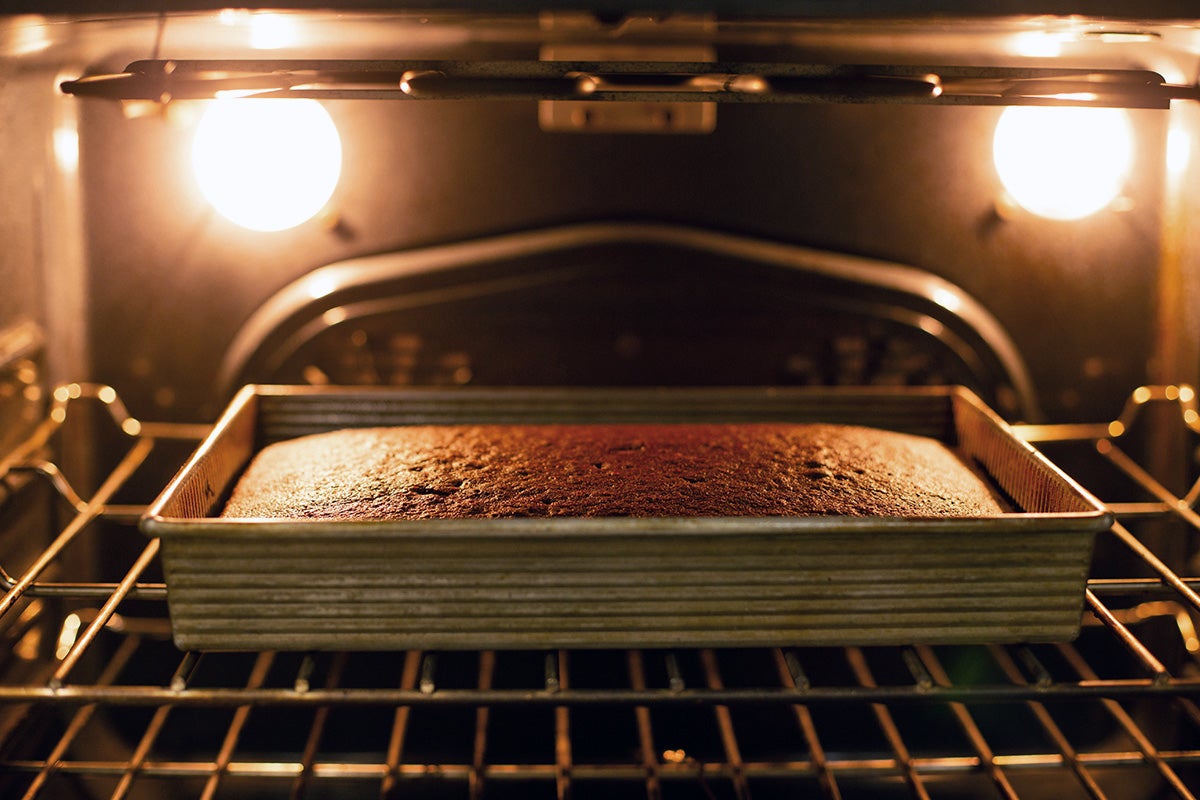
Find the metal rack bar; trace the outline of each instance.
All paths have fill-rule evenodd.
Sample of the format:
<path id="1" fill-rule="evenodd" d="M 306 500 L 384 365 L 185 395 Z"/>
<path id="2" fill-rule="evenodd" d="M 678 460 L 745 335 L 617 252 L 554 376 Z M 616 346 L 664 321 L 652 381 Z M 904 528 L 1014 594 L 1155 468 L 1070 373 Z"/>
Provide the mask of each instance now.
<path id="1" fill-rule="evenodd" d="M 1105 800 L 1106 796 L 1061 729 L 1050 714 L 1044 703 L 1029 700 L 1026 705 L 1034 715 L 1042 730 L 1056 746 L 1064 764 L 1068 766 L 1082 787 L 1093 800 Z M 1028 682 L 1008 652 L 1003 648 L 990 644 L 989 652 L 1008 680 L 1015 684 L 1021 685 Z M 1040 663 L 1034 673 L 1038 675 L 1037 684 L 1046 686 L 1049 682 L 1049 677 L 1040 677 L 1046 672 Z M 1030 653 L 1025 648 L 1022 653 Z"/>
<path id="2" fill-rule="evenodd" d="M 411 710 L 411 706 L 403 705 L 397 707 L 394 714 L 392 728 L 386 752 L 386 771 L 381 788 L 381 799 L 389 800 L 400 795 L 400 769 Z M 411 692 L 416 685 L 422 661 L 421 651 L 412 650 L 406 652 L 400 684 L 401 690 Z"/>
<path id="3" fill-rule="evenodd" d="M 871 708 L 879 726 L 894 754 L 896 764 L 914 796 L 923 800 L 929 800 L 929 795 L 920 774 L 915 764 L 887 706 L 880 703 L 872 703 Z M 857 680 L 861 686 L 871 689 L 878 688 L 861 648 L 851 647 L 846 649 L 846 658 Z"/>
<path id="4" fill-rule="evenodd" d="M 1105 427 L 1095 450 L 1155 497 L 1155 503 L 1112 505 L 1121 521 L 1111 531 L 1156 577 L 1092 576 L 1085 599 L 1095 618 L 1084 629 L 1129 653 L 1140 669 L 1101 677 L 1074 646 L 1056 648 L 1075 676 L 1052 673 L 1028 647 L 993 645 L 983 648 L 1000 670 L 1001 680 L 953 684 L 938 653 L 929 647 L 897 651 L 912 675 L 912 683 L 877 683 L 862 649 L 844 650 L 852 684 L 811 682 L 796 650 L 763 650 L 773 681 L 728 688 L 725 652 L 626 652 L 627 687 L 575 688 L 567 668 L 587 652 L 552 651 L 543 660 L 542 689 L 496 688 L 496 653 L 481 653 L 474 687 L 439 686 L 436 653 L 407 652 L 398 686 L 339 687 L 353 654 L 333 654 L 320 688 L 309 686 L 318 660 L 303 656 L 292 687 L 267 686 L 272 654 L 259 654 L 247 678 L 234 687 L 194 685 L 197 667 L 210 656 L 186 652 L 163 683 L 117 684 L 117 678 L 138 649 L 166 634 L 161 617 L 151 625 L 121 616 L 122 604 L 132 599 L 163 599 L 165 586 L 139 580 L 156 557 L 156 542 L 140 551 L 119 583 L 46 581 L 45 568 L 73 542 L 100 531 L 99 521 L 131 527 L 142 507 L 108 504 L 163 437 L 192 438 L 202 430 L 145 424 L 113 414 L 131 446 L 91 499 L 68 521 L 43 559 L 8 583 L 0 614 L 14 613 L 21 598 L 104 599 L 99 611 L 80 610 L 86 626 L 46 683 L 0 685 L 0 704 L 24 704 L 35 713 L 60 708 L 72 714 L 52 753 L 44 759 L 0 757 L 0 773 L 32 776 L 22 790 L 31 798 L 43 793 L 53 775 L 112 777 L 114 798 L 127 798 L 140 778 L 203 780 L 207 797 L 222 792 L 227 778 L 276 781 L 300 799 L 318 782 L 340 780 L 377 782 L 382 797 L 397 797 L 404 781 L 433 780 L 458 782 L 472 798 L 487 798 L 489 784 L 528 780 L 544 782 L 562 799 L 588 780 L 636 782 L 652 800 L 662 797 L 664 783 L 725 781 L 737 797 L 749 797 L 757 780 L 815 778 L 823 796 L 841 798 L 840 779 L 900 777 L 915 797 L 929 796 L 934 776 L 987 776 L 1002 796 L 1017 797 L 1014 779 L 1064 769 L 1089 797 L 1104 798 L 1097 770 L 1150 770 L 1181 798 L 1196 797 L 1188 778 L 1200 767 L 1200 748 L 1161 748 L 1125 707 L 1133 701 L 1169 706 L 1200 731 L 1200 670 L 1170 670 L 1145 643 L 1141 624 L 1166 615 L 1191 621 L 1187 609 L 1200 610 L 1200 576 L 1180 576 L 1124 526 L 1128 520 L 1175 517 L 1190 535 L 1200 532 L 1199 518 L 1186 498 L 1173 497 L 1114 445 L 1127 428 L 1130 416 Z M 586 734 L 573 725 L 573 709 L 591 706 L 632 710 L 637 738 L 632 761 L 612 763 L 575 763 L 572 737 Z M 414 734 L 414 709 L 444 707 L 475 708 L 475 733 L 462 756 L 437 765 L 405 760 L 405 744 Z M 489 740 L 499 734 L 491 709 L 519 707 L 553 710 L 553 758 L 543 763 L 492 763 Z M 333 709 L 394 707 L 390 737 L 375 760 L 322 759 L 320 743 Z M 215 760 L 155 760 L 154 748 L 174 709 L 229 708 L 234 711 Z M 700 763 L 681 751 L 679 761 L 656 751 L 654 721 L 658 708 L 710 707 L 722 755 Z M 65 758 L 97 708 L 114 713 L 145 706 L 154 712 L 127 757 L 107 761 Z M 267 760 L 237 750 L 250 715 L 255 708 L 307 708 L 314 714 L 302 749 Z M 791 709 L 808 757 L 747 758 L 733 716 L 765 705 Z M 891 711 L 933 704 L 947 706 L 971 748 L 966 755 L 927 757 L 914 755 Z M 811 708 L 851 705 L 871 710 L 891 755 L 826 751 Z M 967 707 L 975 703 L 1018 704 L 1030 711 L 1047 744 L 1017 753 L 996 753 Z M 53 440 L 70 403 L 92 400 L 120 410 L 114 396 L 83 388 L 62 402 L 5 470 L 27 470 L 48 481 L 68 503 L 74 490 L 51 461 L 35 464 L 42 447 Z M 1074 743 L 1048 710 L 1047 701 L 1101 708 L 1133 746 L 1106 749 Z M 84 658 L 104 641 L 118 644 L 94 679 L 82 675 Z M 679 661 L 698 657 L 704 679 L 688 687 Z M 646 658 L 660 659 L 667 678 L 664 688 L 649 685 Z M 1053 442 L 1071 439 L 1052 425 L 1036 431 Z M 1143 601 L 1125 608 L 1125 597 Z"/>
<path id="5" fill-rule="evenodd" d="M 62 553 L 71 542 L 93 521 L 101 515 L 104 505 L 128 479 L 149 454 L 153 446 L 153 440 L 141 439 L 136 441 L 117 466 L 107 477 L 90 500 L 86 502 L 79 512 L 27 570 L 13 583 L 0 601 L 0 618 L 8 613 L 18 600 L 22 598 L 38 578 Z"/>
<path id="6" fill-rule="evenodd" d="M 555 706 L 555 779 L 557 800 L 567 800 L 571 797 L 572 775 L 572 756 L 570 714 L 569 706 Z M 558 652 L 547 656 L 547 663 L 557 665 L 553 691 L 569 688 L 570 684 L 568 669 L 568 652 L 560 649 Z M 550 691 L 549 678 L 547 682 Z"/>
<path id="7" fill-rule="evenodd" d="M 172 709 L 171 705 L 163 705 L 158 707 L 132 754 L 117 786 L 110 800 L 123 800 L 130 790 L 137 775 L 141 772 L 152 749 L 166 723 Z M 185 689 L 198 660 L 193 653 L 187 653 L 171 678 L 170 685 L 180 691 Z"/>
<path id="8" fill-rule="evenodd" d="M 151 540 L 126 575 L 81 635 L 76 640 L 49 681 L 52 688 L 61 687 L 84 653 L 111 619 L 117 608 L 128 595 L 136 581 L 157 556 L 159 548 L 159 540 Z"/>
<path id="9" fill-rule="evenodd" d="M 790 705 L 795 699 L 795 693 L 780 687 L 728 688 L 722 690 L 690 688 L 680 691 L 656 689 L 571 689 L 549 694 L 543 690 L 505 689 L 450 689 L 428 692 L 379 687 L 297 692 L 291 688 L 194 687 L 181 692 L 166 687 L 150 685 L 97 686 L 77 684 L 56 688 L 33 686 L 0 686 L 0 702 L 33 703 L 50 706 L 77 706 L 97 701 L 116 706 L 143 707 L 171 703 L 181 707 L 234 708 L 242 706 L 314 707 L 329 703 L 343 706 L 406 705 L 425 707 L 524 706 L 530 707 L 632 705 L 650 708 L 715 703 L 733 706 Z M 923 688 L 912 686 L 816 686 L 804 694 L 809 705 L 839 704 L 844 702 L 918 704 L 929 702 L 1018 702 L 1052 696 L 1067 701 L 1082 701 L 1105 697 L 1170 697 L 1200 693 L 1200 678 L 1175 677 L 1165 682 L 1136 678 L 1110 678 L 1099 681 L 1057 681 L 1049 687 L 996 684 Z"/>
<path id="10" fill-rule="evenodd" d="M 796 703 L 792 707 L 799 726 L 808 749 L 819 784 L 824 794 L 833 800 L 840 800 L 841 793 L 822 746 L 812 715 L 807 706 Z M 791 651 L 785 652 L 777 647 L 773 652 L 775 663 L 783 686 L 802 693 L 809 688 L 809 682 L 796 655 Z"/>
<path id="11" fill-rule="evenodd" d="M 314 780 L 349 780 L 378 783 L 387 769 L 383 763 L 347 761 L 314 762 L 311 775 Z M 293 781 L 303 767 L 296 761 L 233 761 L 220 772 L 229 777 Z M 538 780 L 553 786 L 555 765 L 547 763 L 497 763 L 489 765 L 488 782 L 505 783 Z M 147 761 L 138 774 L 155 778 L 211 778 L 218 770 L 212 760 L 189 761 Z M 977 756 L 912 758 L 913 767 L 925 776 L 976 776 L 983 769 Z M 434 765 L 418 764 L 403 765 L 400 770 L 403 780 L 424 779 L 468 784 L 470 765 L 465 763 L 443 763 Z M 840 775 L 894 779 L 900 768 L 895 758 L 847 758 L 833 763 Z M 631 764 L 577 765 L 574 776 L 577 781 L 610 780 L 640 782 L 645 777 L 642 767 Z M 1010 772 L 1021 771 L 1028 775 L 1065 766 L 1060 754 L 996 755 L 996 765 Z M 811 773 L 812 763 L 804 760 L 783 762 L 744 762 L 744 773 L 748 779 L 792 778 Z M 65 760 L 56 763 L 56 774 L 118 777 L 129 767 L 127 761 Z M 1093 770 L 1115 769 L 1145 766 L 1145 755 L 1137 751 L 1079 753 L 1080 761 Z M 695 763 L 668 764 L 661 766 L 662 781 L 695 783 L 698 775 Z M 1165 765 L 1193 766 L 1200 761 L 1200 752 L 1157 749 L 1156 754 Z M 12 773 L 34 774 L 45 766 L 42 760 L 6 761 L 3 766 Z M 704 776 L 732 780 L 732 767 L 722 762 L 705 762 Z"/>
<path id="12" fill-rule="evenodd" d="M 735 796 L 740 800 L 748 800 L 750 793 L 743 770 L 744 766 L 729 707 L 720 704 L 712 706 L 726 760 L 732 771 Z M 715 654 L 712 649 L 704 649 L 699 652 L 708 688 L 719 691 L 724 689 Z"/>
<path id="13" fill-rule="evenodd" d="M 480 61 L 244 60 L 146 60 L 130 63 L 122 73 L 88 76 L 60 84 L 65 93 L 117 100 L 146 100 L 166 103 L 173 99 L 211 99 L 223 92 L 245 96 L 396 100 L 515 99 L 768 102 L 898 102 L 1006 105 L 1091 105 L 1166 108 L 1172 99 L 1196 99 L 1195 87 L 1165 83 L 1157 73 L 1138 70 L 1043 69 L 941 65 L 922 66 L 683 62 Z"/>
<path id="14" fill-rule="evenodd" d="M 967 737 L 976 753 L 983 769 L 1001 795 L 1012 800 L 1018 797 L 1015 790 L 998 763 L 995 755 L 966 706 L 962 703 L 952 702 L 949 707 L 959 726 Z M 922 663 L 929 672 L 935 685 L 949 686 L 951 681 L 931 647 L 920 645 L 915 648 Z"/>
<path id="15" fill-rule="evenodd" d="M 1195 796 L 1184 784 L 1179 776 L 1167 761 L 1163 758 L 1161 753 L 1146 736 L 1132 717 L 1116 700 L 1106 698 L 1101 700 L 1103 706 L 1137 745 L 1146 762 L 1150 764 L 1176 793 L 1180 797 L 1186 800 L 1194 800 Z M 1074 646 L 1067 644 L 1059 644 L 1058 648 L 1072 668 L 1085 680 L 1098 681 L 1099 677 Z"/>
<path id="16" fill-rule="evenodd" d="M 1200 595 L 1194 590 L 1148 548 L 1122 525 L 1118 522 L 1113 524 L 1110 531 L 1143 562 L 1151 569 L 1195 610 L 1200 612 Z"/>
<path id="17" fill-rule="evenodd" d="M 302 798 L 311 779 L 312 769 L 332 706 L 326 705 L 316 708 L 300 760 L 300 771 L 292 785 L 290 796 L 294 800 Z M 344 653 L 337 653 L 333 659 L 325 683 L 325 689 L 332 690 L 339 684 L 348 656 Z M 302 669 L 310 668 L 314 661 L 309 655 L 302 663 Z M 299 677 L 296 683 L 301 683 Z"/>
<path id="18" fill-rule="evenodd" d="M 474 742 L 469 781 L 469 793 L 472 800 L 479 800 L 482 796 L 486 772 L 489 767 L 486 760 L 487 750 L 487 740 L 490 709 L 487 705 L 479 705 L 476 710 Z M 480 652 L 477 688 L 481 692 L 487 692 L 492 688 L 496 659 L 495 652 L 488 650 Z"/>
<path id="19" fill-rule="evenodd" d="M 646 790 L 647 800 L 661 800 L 660 765 L 656 754 L 650 713 L 650 709 L 642 703 L 634 706 L 634 711 L 638 736 L 639 751 Z M 642 652 L 631 649 L 626 655 L 631 689 L 640 695 L 645 695 L 647 688 Z"/>
<path id="20" fill-rule="evenodd" d="M 97 708 L 97 704 L 90 704 L 77 710 L 54 748 L 45 761 L 23 796 L 27 800 L 31 800 L 37 797 L 56 768 L 61 762 L 76 738 L 91 719 Z M 97 679 L 99 685 L 111 685 L 128 664 L 139 644 L 137 637 L 130 637 L 124 641 Z"/>
<path id="21" fill-rule="evenodd" d="M 1118 638 L 1126 647 L 1144 666 L 1156 683 L 1163 683 L 1171 677 L 1166 668 L 1137 637 L 1133 635 L 1125 625 L 1089 590 L 1085 592 L 1085 599 L 1095 615 L 1116 634 Z"/>
<path id="22" fill-rule="evenodd" d="M 1112 440 L 1104 439 L 1096 443 L 1097 451 L 1152 495 L 1162 504 L 1165 509 L 1180 516 L 1186 522 L 1193 527 L 1200 527 L 1200 514 L 1191 508 L 1187 501 L 1178 498 L 1145 469 L 1115 444 Z"/>
<path id="23" fill-rule="evenodd" d="M 219 787 L 222 778 L 228 771 L 236 747 L 253 707 L 253 705 L 240 705 L 235 711 L 217 756 L 213 769 L 209 775 L 199 800 L 213 800 Z M 274 652 L 262 652 L 256 657 L 254 666 L 246 685 L 247 689 L 256 689 L 262 686 L 274 659 Z"/>
<path id="24" fill-rule="evenodd" d="M 1088 589 L 1098 596 L 1105 595 L 1138 595 L 1156 597 L 1174 597 L 1176 592 L 1160 578 L 1093 578 L 1088 581 Z M 1200 578 L 1192 578 L 1180 577 L 1183 583 L 1194 590 L 1200 588 Z"/>

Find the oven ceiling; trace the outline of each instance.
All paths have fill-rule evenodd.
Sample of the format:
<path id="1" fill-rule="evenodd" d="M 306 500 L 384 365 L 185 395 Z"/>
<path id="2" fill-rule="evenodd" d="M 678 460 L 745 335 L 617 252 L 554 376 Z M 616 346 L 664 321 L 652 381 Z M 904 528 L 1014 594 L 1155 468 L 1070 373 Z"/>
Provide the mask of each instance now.
<path id="1" fill-rule="evenodd" d="M 1197 9 L 1194 0 L 992 0 L 986 2 L 955 0 L 833 0 L 658 0 L 650 7 L 646 3 L 617 0 L 427 0 L 412 3 L 401 0 L 296 0 L 289 2 L 228 3 L 218 0 L 165 3 L 161 0 L 0 0 L 0 13 L 83 14 L 139 12 L 148 13 L 220 9 L 232 5 L 250 9 L 447 10 L 498 12 L 526 12 L 542 10 L 590 10 L 605 14 L 645 13 L 648 8 L 660 11 L 711 12 L 730 17 L 864 18 L 957 16 L 968 17 L 1019 15 L 1078 15 L 1134 20 L 1197 19 Z"/>

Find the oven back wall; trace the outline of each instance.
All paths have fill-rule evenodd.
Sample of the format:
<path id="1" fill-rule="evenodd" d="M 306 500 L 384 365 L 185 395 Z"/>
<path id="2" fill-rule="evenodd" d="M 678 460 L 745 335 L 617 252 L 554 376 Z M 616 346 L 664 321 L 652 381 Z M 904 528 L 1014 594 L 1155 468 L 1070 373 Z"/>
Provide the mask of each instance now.
<path id="1" fill-rule="evenodd" d="M 1133 112 L 1141 150 L 1122 211 L 1110 209 L 1076 222 L 1051 222 L 1019 212 L 1002 221 L 995 212 L 999 186 L 991 162 L 991 136 L 998 108 L 839 105 L 789 106 L 722 105 L 715 133 L 700 136 L 598 135 L 541 132 L 534 103 L 444 101 L 377 103 L 342 100 L 326 104 L 343 138 L 343 172 L 332 203 L 339 225 L 318 219 L 286 232 L 258 233 L 240 229 L 208 208 L 191 175 L 190 146 L 198 109 L 178 102 L 161 113 L 129 118 L 113 103 L 83 99 L 79 107 L 90 282 L 93 375 L 121 388 L 135 414 L 178 419 L 212 419 L 226 399 L 212 389 L 221 356 L 246 318 L 278 289 L 322 264 L 362 255 L 564 223 L 601 219 L 671 221 L 910 264 L 949 279 L 983 302 L 1008 330 L 1028 362 L 1045 414 L 1052 419 L 1105 419 L 1114 417 L 1130 388 L 1145 380 L 1152 348 L 1162 163 L 1159 153 L 1167 121 L 1161 112 Z"/>

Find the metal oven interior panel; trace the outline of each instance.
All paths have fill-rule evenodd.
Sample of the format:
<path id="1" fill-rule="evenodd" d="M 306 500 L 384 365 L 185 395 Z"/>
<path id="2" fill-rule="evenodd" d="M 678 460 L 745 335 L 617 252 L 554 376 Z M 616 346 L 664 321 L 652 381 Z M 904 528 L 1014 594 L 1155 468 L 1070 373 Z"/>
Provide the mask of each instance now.
<path id="1" fill-rule="evenodd" d="M 1137 168 L 1120 203 L 1093 217 L 1068 224 L 1005 211 L 990 164 L 990 136 L 1001 109 L 986 105 L 918 105 L 902 103 L 720 103 L 712 133 L 669 135 L 545 131 L 532 100 L 325 100 L 344 141 L 343 184 L 325 218 L 284 235 L 254 235 L 215 215 L 199 195 L 187 168 L 189 140 L 202 101 L 179 100 L 166 109 L 65 94 L 78 143 L 77 201 L 86 256 L 87 342 L 121 341 L 122 347 L 93 347 L 84 365 L 89 374 L 123 387 L 130 407 L 143 416 L 184 421 L 212 420 L 228 398 L 215 389 L 221 359 L 246 321 L 281 288 L 328 264 L 381 253 L 428 248 L 598 221 L 676 225 L 912 265 L 953 284 L 985 305 L 1029 360 L 1043 412 L 1052 420 L 1101 419 L 1115 415 L 1130 387 L 1144 382 L 1158 348 L 1151 320 L 1161 304 L 1153 280 L 1165 221 L 1161 204 L 1167 115 L 1160 109 L 1133 109 L 1138 136 Z M 1028 20 L 965 18 L 933 28 L 918 21 L 862 22 L 860 29 L 820 18 L 789 26 L 752 22 L 684 27 L 685 35 L 709 36 L 717 58 L 734 63 L 952 64 L 1093 67 L 1154 72 L 1185 84 L 1195 67 L 1194 43 L 1189 27 L 1159 22 L 1136 36 L 1105 21 L 1039 28 Z M 268 72 L 297 57 L 483 60 L 534 64 L 549 38 L 668 40 L 682 36 L 670 19 L 594 20 L 563 33 L 536 16 L 395 13 L 376 21 L 366 14 L 289 15 L 305 44 L 255 52 L 279 60 Z M 248 14 L 93 19 L 79 28 L 78 41 L 45 51 L 76 66 L 73 73 L 47 69 L 46 83 L 73 74 L 113 73 L 149 59 L 238 58 L 256 17 Z M 1070 42 L 1057 59 L 1014 53 L 1029 33 Z M 1072 312 L 1064 315 L 1057 299 L 1070 294 Z M 170 327 L 171 338 L 143 335 Z"/>
<path id="2" fill-rule="evenodd" d="M 672 224 L 916 266 L 980 300 L 1026 354 L 1055 351 L 1057 359 L 1031 362 L 1028 368 L 1042 391 L 1042 409 L 1053 419 L 1100 419 L 1115 414 L 1130 386 L 1143 382 L 1156 343 L 1149 327 L 1157 299 L 1145 276 L 1156 270 L 1157 198 L 1161 188 L 1151 151 L 1147 169 L 1129 186 L 1130 211 L 1106 213 L 1064 229 L 1027 217 L 1010 224 L 998 220 L 991 177 L 980 171 L 998 111 L 990 108 L 833 105 L 772 107 L 721 106 L 717 131 L 705 137 L 552 134 L 539 131 L 529 103 L 496 100 L 476 110 L 459 101 L 364 104 L 346 100 L 326 103 L 345 135 L 346 186 L 370 185 L 375 174 L 394 176 L 386 193 L 346 192 L 340 197 L 335 228 L 307 227 L 279 241 L 262 241 L 206 210 L 178 166 L 188 158 L 177 126 L 158 117 L 126 119 L 112 102 L 80 99 L 80 137 L 106 156 L 83 161 L 82 174 L 91 257 L 89 338 L 130 342 L 128 348 L 96 350 L 90 368 L 108 382 L 132 386 L 128 403 L 140 414 L 184 421 L 212 419 L 228 399 L 213 392 L 222 357 L 245 322 L 281 288 L 326 265 L 358 257 L 593 222 Z M 1148 145 L 1165 134 L 1161 112 L 1135 111 Z M 1075 312 L 1065 318 L 1053 298 L 1071 291 Z M 177 333 L 168 339 L 142 335 L 168 325 Z M 120 210 L 107 199 L 115 187 L 127 201 Z M 197 309 L 193 299 L 217 295 L 222 299 Z M 1103 281 L 1079 281 L 1090 271 L 1106 276 Z M 454 138 L 430 134 L 438 130 L 460 131 Z M 389 130 L 383 142 L 370 131 Z"/>
<path id="3" fill-rule="evenodd" d="M 1193 100 L 1135 112 L 1139 164 L 1120 204 L 1076 224 L 1036 219 L 998 203 L 987 148 L 999 108 L 881 103 L 719 104 L 710 135 L 547 133 L 531 100 L 326 103 L 346 138 L 345 183 L 334 215 L 288 235 L 257 236 L 228 225 L 200 202 L 185 172 L 189 106 L 124 103 L 63 95 L 62 82 L 155 58 L 245 57 L 255 13 L 135 11 L 140 4 L 42 4 L 0 21 L 0 140 L 9 156 L 0 175 L 0 426 L 0 796 L 54 798 L 639 797 L 654 798 L 890 797 L 1189 798 L 1200 792 L 1197 470 L 1200 296 L 1194 192 L 1169 202 L 1165 163 L 1169 123 L 1200 131 Z M 575 283 L 531 280 L 554 273 L 564 249 L 532 248 L 499 270 L 569 320 L 572 295 L 598 320 L 620 307 L 635 321 L 646 313 L 619 289 L 645 279 L 652 309 L 693 278 L 720 340 L 738 332 L 737 304 L 774 309 L 760 325 L 811 335 L 786 310 L 813 285 L 760 254 L 768 241 L 792 257 L 805 248 L 910 269 L 980 306 L 1014 346 L 1034 392 L 1033 403 L 1006 397 L 1002 350 L 919 293 L 887 296 L 904 320 L 853 304 L 880 287 L 823 294 L 850 305 L 813 325 L 836 352 L 818 380 L 786 352 L 764 373 L 738 361 L 736 348 L 684 368 L 689 383 L 778 380 L 780 362 L 813 384 L 860 374 L 862 342 L 918 342 L 989 397 L 1031 442 L 1102 500 L 1118 521 L 1098 538 L 1080 637 L 1073 643 L 1026 645 L 349 653 L 185 653 L 171 645 L 157 545 L 137 532 L 137 519 L 194 448 L 238 381 L 356 376 L 359 383 L 504 382 L 488 375 L 489 319 L 520 327 L 511 294 L 478 292 L 455 301 L 473 320 L 461 330 L 403 300 L 472 272 L 471 262 L 359 286 L 389 307 L 295 335 L 330 309 L 356 310 L 354 285 L 291 307 L 277 325 L 251 336 L 256 317 L 328 267 L 398 253 L 421 260 L 471 244 L 529 240 L 597 225 L 619 235 L 589 250 Z M 1113 17 L 1031 16 L 1030 4 L 1004 4 L 1014 17 L 892 18 L 871 2 L 872 20 L 739 21 L 696 28 L 730 61 L 1095 68 L 1153 72 L 1186 89 L 1196 81 L 1200 38 L 1193 8 L 1105 5 Z M 497 13 L 320 12 L 284 14 L 311 38 L 269 57 L 536 59 L 549 34 L 537 16 Z M 624 369 L 654 336 L 593 325 L 602 334 L 573 361 L 579 384 L 594 353 Z M 978 358 L 957 359 L 913 319 L 932 311 Z M 665 346 L 637 372 L 611 371 L 609 382 L 652 383 L 656 363 L 680 369 Z M 614 16 L 585 19 L 587 37 L 645 34 Z M 724 262 L 698 240 L 754 244 L 758 253 Z M 764 279 L 761 288 L 726 292 L 739 268 Z M 573 382 L 535 369 L 519 383 Z M 1060 50 L 1017 48 L 1027 34 Z M 640 245 L 606 260 L 636 230 Z M 721 380 L 717 366 L 734 364 L 745 373 Z"/>

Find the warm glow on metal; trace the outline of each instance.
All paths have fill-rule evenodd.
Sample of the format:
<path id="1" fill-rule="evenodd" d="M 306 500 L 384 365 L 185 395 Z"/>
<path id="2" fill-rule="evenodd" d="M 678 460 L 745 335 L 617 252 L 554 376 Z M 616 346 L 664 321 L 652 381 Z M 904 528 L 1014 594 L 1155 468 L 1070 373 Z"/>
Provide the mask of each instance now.
<path id="1" fill-rule="evenodd" d="M 957 312 L 962 306 L 962 300 L 961 296 L 950 290 L 938 287 L 934 289 L 932 293 L 932 299 L 939 305 L 953 312 Z"/>
<path id="2" fill-rule="evenodd" d="M 68 655 L 76 640 L 83 621 L 78 614 L 72 613 L 65 618 L 58 637 L 55 650 L 56 659 L 62 660 Z"/>
<path id="3" fill-rule="evenodd" d="M 1099 100 L 1099 94 L 1092 92 L 1065 92 L 1051 95 L 1054 99 L 1068 101 L 1091 102 Z"/>
<path id="4" fill-rule="evenodd" d="M 252 11 L 245 9 L 226 8 L 219 12 L 218 19 L 221 25 L 245 31 L 251 47 L 260 50 L 272 50 L 295 46 L 301 43 L 302 31 L 296 18 L 281 13 Z"/>
<path id="5" fill-rule="evenodd" d="M 233 99 L 212 101 L 197 129 L 192 152 L 195 177 L 205 198 L 224 216 L 239 225 L 256 231 L 279 231 L 299 225 L 319 213 L 333 195 L 341 170 L 341 141 L 335 126 L 325 109 L 314 100 Z"/>
<path id="6" fill-rule="evenodd" d="M 1076 40 L 1075 36 L 1069 33 L 1054 31 L 1031 30 L 1018 33 L 1011 38 L 1010 51 L 1015 55 L 1034 58 L 1052 58 L 1061 55 L 1064 44 Z"/>
<path id="7" fill-rule="evenodd" d="M 332 275 L 319 273 L 311 276 L 307 280 L 305 286 L 305 290 L 310 297 L 315 300 L 326 296 L 336 290 L 338 286 L 337 281 Z"/>
<path id="8" fill-rule="evenodd" d="M 1173 126 L 1168 130 L 1166 156 L 1166 165 L 1169 173 L 1174 176 L 1182 175 L 1186 171 L 1191 155 L 1192 145 L 1190 133 L 1181 127 Z"/>
<path id="9" fill-rule="evenodd" d="M 48 33 L 52 24 L 50 18 L 35 14 L 13 16 L 7 27 L 8 40 L 5 49 L 10 56 L 23 56 L 41 52 L 49 48 L 52 42 Z"/>
<path id="10" fill-rule="evenodd" d="M 53 149 L 56 162 L 61 170 L 70 173 L 77 171 L 79 163 L 79 134 L 73 127 L 64 126 L 57 127 L 53 132 Z"/>
<path id="11" fill-rule="evenodd" d="M 1121 109 L 1019 106 L 1006 109 L 997 125 L 993 144 L 994 160 L 1000 179 L 1014 202 L 1034 214 L 1058 220 L 1079 219 L 1105 208 L 1120 195 L 1132 165 L 1134 146 L 1132 127 L 1127 113 Z"/>
<path id="12" fill-rule="evenodd" d="M 270 50 L 283 48 L 296 45 L 300 38 L 297 24 L 294 19 L 281 14 L 269 13 L 256 13 L 250 17 L 250 43 L 255 49 Z"/>

